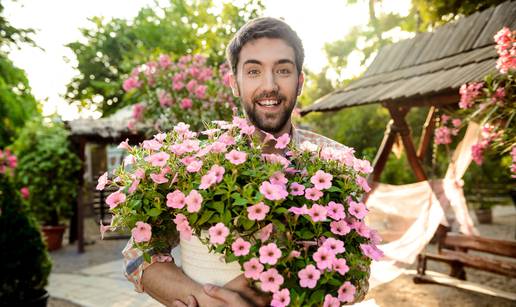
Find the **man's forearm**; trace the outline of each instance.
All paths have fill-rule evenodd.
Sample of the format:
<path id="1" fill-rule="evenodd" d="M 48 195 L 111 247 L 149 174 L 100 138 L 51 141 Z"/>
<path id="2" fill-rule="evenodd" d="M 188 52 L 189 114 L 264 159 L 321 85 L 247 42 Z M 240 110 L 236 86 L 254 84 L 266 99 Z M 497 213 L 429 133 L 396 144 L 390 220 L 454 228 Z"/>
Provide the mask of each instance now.
<path id="1" fill-rule="evenodd" d="M 183 271 L 173 263 L 155 263 L 146 268 L 142 277 L 142 282 L 145 292 L 164 305 L 170 306 L 176 300 L 186 302 L 188 296 L 202 292 L 202 286 L 184 274 Z"/>

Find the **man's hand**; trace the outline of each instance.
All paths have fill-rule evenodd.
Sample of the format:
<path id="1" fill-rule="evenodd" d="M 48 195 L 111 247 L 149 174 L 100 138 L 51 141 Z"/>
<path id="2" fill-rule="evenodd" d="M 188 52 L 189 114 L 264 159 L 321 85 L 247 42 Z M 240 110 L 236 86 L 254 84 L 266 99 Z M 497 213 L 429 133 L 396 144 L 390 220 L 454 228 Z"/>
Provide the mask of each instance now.
<path id="1" fill-rule="evenodd" d="M 238 293 L 242 297 L 253 304 L 255 306 L 260 307 L 269 305 L 271 300 L 270 296 L 266 293 L 260 292 L 250 287 L 248 282 L 244 275 L 245 274 L 241 274 L 235 278 L 224 285 L 224 288 L 231 290 Z"/>
<path id="2" fill-rule="evenodd" d="M 201 293 L 195 295 L 195 299 L 193 296 L 189 296 L 187 300 L 186 304 L 178 300 L 175 301 L 172 306 L 177 307 L 253 307 L 254 305 L 250 304 L 236 292 L 223 288 L 208 284 L 203 286 L 203 289 Z"/>

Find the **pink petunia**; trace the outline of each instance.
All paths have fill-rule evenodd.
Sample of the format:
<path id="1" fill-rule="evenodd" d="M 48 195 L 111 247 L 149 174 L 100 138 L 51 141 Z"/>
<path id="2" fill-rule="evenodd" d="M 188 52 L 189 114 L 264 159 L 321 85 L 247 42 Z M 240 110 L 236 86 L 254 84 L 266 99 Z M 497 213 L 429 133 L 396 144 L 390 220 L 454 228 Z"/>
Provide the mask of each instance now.
<path id="1" fill-rule="evenodd" d="M 239 165 L 245 162 L 247 158 L 247 154 L 245 152 L 234 150 L 231 151 L 225 155 L 225 158 L 235 165 Z"/>
<path id="2" fill-rule="evenodd" d="M 269 264 L 274 265 L 278 262 L 277 261 L 281 256 L 281 251 L 277 246 L 275 243 L 270 243 L 268 244 L 260 247 L 259 251 L 260 257 L 260 262 L 264 264 Z"/>
<path id="3" fill-rule="evenodd" d="M 193 104 L 192 100 L 189 98 L 183 98 L 180 102 L 180 106 L 181 108 L 187 110 L 185 109 L 189 109 L 192 108 Z"/>
<path id="4" fill-rule="evenodd" d="M 137 169 L 131 177 L 134 179 L 144 179 L 145 177 L 145 170 L 140 168 L 138 169 Z"/>
<path id="5" fill-rule="evenodd" d="M 241 132 L 242 134 L 251 135 L 255 132 L 255 127 L 253 125 L 249 125 L 245 124 L 247 125 L 241 125 Z"/>
<path id="6" fill-rule="evenodd" d="M 217 182 L 217 178 L 215 174 L 212 172 L 208 172 L 207 174 L 201 177 L 201 184 L 199 185 L 199 189 L 203 189 L 203 190 L 207 189 Z"/>
<path id="7" fill-rule="evenodd" d="M 224 167 L 220 166 L 215 164 L 216 165 L 213 165 L 209 171 L 211 174 L 212 172 L 214 176 L 215 174 L 216 180 L 216 182 L 219 183 L 222 181 L 225 171 Z"/>
<path id="8" fill-rule="evenodd" d="M 222 153 L 227 151 L 227 145 L 224 143 L 217 141 L 215 142 L 213 142 L 210 149 L 211 149 L 212 152 L 217 153 Z"/>
<path id="9" fill-rule="evenodd" d="M 126 140 L 121 142 L 117 147 L 119 149 L 121 149 L 130 150 L 131 148 L 128 142 L 128 137 Z"/>
<path id="10" fill-rule="evenodd" d="M 383 256 L 383 252 L 379 249 L 373 244 L 360 244 L 360 248 L 364 254 L 365 255 L 370 258 L 377 261 L 381 259 Z"/>
<path id="11" fill-rule="evenodd" d="M 248 216 L 249 220 L 254 220 L 258 221 L 263 220 L 268 212 L 269 212 L 270 208 L 262 202 L 259 203 L 248 207 L 247 208 Z"/>
<path id="12" fill-rule="evenodd" d="M 136 243 L 147 242 L 151 239 L 152 233 L 151 229 L 151 225 L 148 224 L 141 221 L 137 221 L 139 222 L 136 222 L 136 226 L 131 230 L 131 233 L 133 238 Z"/>
<path id="13" fill-rule="evenodd" d="M 196 190 L 192 190 L 185 199 L 185 202 L 187 206 L 187 211 L 191 213 L 197 212 L 200 210 L 203 199 L 202 195 Z"/>
<path id="14" fill-rule="evenodd" d="M 344 275 L 349 271 L 349 267 L 347 265 L 346 259 L 342 258 L 334 258 L 333 262 L 332 263 L 332 269 L 342 275 Z"/>
<path id="15" fill-rule="evenodd" d="M 344 219 L 339 221 L 332 221 L 330 224 L 330 228 L 331 232 L 338 235 L 343 235 L 341 236 L 348 234 L 351 230 L 351 229 Z"/>
<path id="16" fill-rule="evenodd" d="M 373 168 L 368 160 L 364 160 L 358 159 L 355 158 L 353 161 L 353 168 L 357 171 L 362 173 L 367 174 L 371 173 L 373 170 Z"/>
<path id="17" fill-rule="evenodd" d="M 308 215 L 309 215 L 314 222 L 317 222 L 326 220 L 327 212 L 327 208 L 318 204 L 314 204 L 311 208 L 307 210 Z"/>
<path id="18" fill-rule="evenodd" d="M 251 259 L 243 264 L 245 278 L 251 278 L 255 280 L 259 279 L 260 275 L 263 271 L 264 267 L 259 261 L 257 258 L 251 258 Z"/>
<path id="19" fill-rule="evenodd" d="M 357 176 L 356 181 L 357 184 L 366 192 L 372 191 L 371 190 L 370 186 L 369 186 L 367 181 L 364 177 L 360 176 Z"/>
<path id="20" fill-rule="evenodd" d="M 154 183 L 155 182 L 157 184 L 162 184 L 168 182 L 168 180 L 163 172 L 162 172 L 158 174 L 154 173 L 151 173 L 150 176 Z"/>
<path id="21" fill-rule="evenodd" d="M 208 232 L 209 232 L 210 239 L 210 243 L 213 244 L 223 244 L 225 241 L 229 233 L 229 229 L 222 223 L 221 224 L 220 222 L 215 225 L 209 228 Z"/>
<path id="22" fill-rule="evenodd" d="M 259 239 L 263 242 L 267 240 L 270 236 L 273 230 L 273 224 L 271 223 L 267 225 L 259 230 L 258 235 Z"/>
<path id="23" fill-rule="evenodd" d="M 246 241 L 241 238 L 238 238 L 233 242 L 231 246 L 232 250 L 236 257 L 237 256 L 244 256 L 248 254 L 251 246 L 251 243 L 250 243 Z"/>
<path id="24" fill-rule="evenodd" d="M 26 200 L 29 199 L 30 195 L 30 192 L 28 187 L 22 187 L 20 190 L 20 192 L 22 196 L 22 198 Z"/>
<path id="25" fill-rule="evenodd" d="M 154 139 L 150 140 L 147 140 L 143 141 L 143 148 L 146 149 L 156 151 L 160 149 L 163 145 L 163 144 Z"/>
<path id="26" fill-rule="evenodd" d="M 303 207 L 292 207 L 288 209 L 288 211 L 294 213 L 296 215 L 308 214 L 308 210 L 306 205 L 301 206 Z"/>
<path id="27" fill-rule="evenodd" d="M 153 154 L 145 158 L 145 161 L 150 162 L 152 166 L 160 167 L 164 167 L 166 165 L 168 158 L 169 160 L 170 155 L 165 152 L 159 152 L 154 154 Z"/>
<path id="28" fill-rule="evenodd" d="M 340 220 L 346 217 L 345 216 L 344 206 L 340 203 L 337 203 L 333 201 L 331 201 L 328 203 L 327 210 L 327 215 L 331 218 L 335 220 Z"/>
<path id="29" fill-rule="evenodd" d="M 348 281 L 346 281 L 338 290 L 338 299 L 342 302 L 352 302 L 354 299 L 354 297 L 356 290 L 355 286 Z"/>
<path id="30" fill-rule="evenodd" d="M 166 206 L 172 208 L 177 209 L 181 209 L 185 206 L 186 202 L 185 200 L 185 196 L 181 191 L 177 190 L 167 194 L 167 199 Z"/>
<path id="31" fill-rule="evenodd" d="M 298 272 L 299 282 L 301 287 L 313 289 L 316 285 L 318 280 L 319 280 L 321 273 L 320 271 L 316 269 L 314 265 L 310 264 L 303 269 Z"/>
<path id="32" fill-rule="evenodd" d="M 284 307 L 289 305 L 290 301 L 290 291 L 285 288 L 281 290 L 274 293 L 271 301 L 270 306 L 275 307 Z"/>
<path id="33" fill-rule="evenodd" d="M 326 269 L 331 269 L 332 267 L 333 261 L 335 257 L 334 253 L 322 245 L 313 255 L 313 258 L 316 262 L 317 268 L 322 271 Z"/>
<path id="34" fill-rule="evenodd" d="M 108 177 L 108 173 L 106 171 L 103 175 L 98 178 L 98 183 L 96 187 L 96 190 L 102 190 L 106 187 L 104 186 L 109 183 Z"/>
<path id="35" fill-rule="evenodd" d="M 336 255 L 345 251 L 344 244 L 344 242 L 340 240 L 333 238 L 329 238 L 325 240 L 322 246 L 326 248 L 332 252 Z"/>
<path id="36" fill-rule="evenodd" d="M 321 170 L 318 170 L 310 179 L 311 182 L 317 190 L 322 190 L 330 188 L 332 185 L 332 181 L 333 177 L 332 175 Z"/>
<path id="37" fill-rule="evenodd" d="M 368 211 L 364 203 L 360 202 L 357 203 L 357 202 L 351 200 L 350 202 L 349 200 L 349 205 L 348 212 L 352 215 L 359 219 L 363 219 L 366 215 Z"/>
<path id="38" fill-rule="evenodd" d="M 302 185 L 296 182 L 293 182 L 290 186 L 290 193 L 291 195 L 296 196 L 303 195 L 304 193 L 305 187 Z"/>
<path id="39" fill-rule="evenodd" d="M 323 304 L 323 307 L 340 307 L 341 305 L 339 300 L 337 299 L 339 298 L 334 297 L 330 294 L 327 294 L 325 297 Z"/>
<path id="40" fill-rule="evenodd" d="M 275 172 L 269 179 L 270 183 L 275 184 L 273 185 L 285 186 L 288 182 L 288 180 L 282 172 L 278 171 L 279 172 Z"/>
<path id="41" fill-rule="evenodd" d="M 140 182 L 140 179 L 136 179 L 132 181 L 131 185 L 128 190 L 128 194 L 129 193 L 131 194 L 135 192 Z"/>
<path id="42" fill-rule="evenodd" d="M 126 195 L 120 191 L 117 191 L 111 194 L 106 198 L 106 202 L 111 210 L 118 206 L 120 204 L 126 201 Z"/>
<path id="43" fill-rule="evenodd" d="M 283 134 L 283 135 L 276 139 L 276 143 L 275 148 L 278 149 L 283 149 L 287 147 L 287 146 L 290 142 L 290 137 L 288 133 Z"/>
<path id="44" fill-rule="evenodd" d="M 203 162 L 199 160 L 195 160 L 190 163 L 189 164 L 186 169 L 187 171 L 188 172 L 193 173 L 197 173 L 201 168 L 203 164 Z"/>
<path id="45" fill-rule="evenodd" d="M 322 197 L 323 195 L 323 193 L 319 190 L 315 188 L 307 188 L 305 191 L 305 198 L 311 200 L 316 201 Z"/>
<path id="46" fill-rule="evenodd" d="M 261 282 L 261 289 L 266 292 L 270 292 L 274 293 L 279 291 L 280 286 L 283 284 L 284 280 L 283 276 L 280 275 L 276 269 L 272 268 L 268 270 L 261 273 L 259 279 Z"/>

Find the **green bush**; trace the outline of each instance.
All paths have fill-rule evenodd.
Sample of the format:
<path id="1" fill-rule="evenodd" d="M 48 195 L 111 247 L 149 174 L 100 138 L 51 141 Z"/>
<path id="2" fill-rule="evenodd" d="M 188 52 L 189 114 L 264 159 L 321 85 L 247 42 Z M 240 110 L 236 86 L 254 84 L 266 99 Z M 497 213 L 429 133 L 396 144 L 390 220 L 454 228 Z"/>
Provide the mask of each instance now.
<path id="1" fill-rule="evenodd" d="M 30 209 L 34 212 L 37 219 L 44 225 L 58 225 L 71 215 L 71 209 L 77 193 L 79 181 L 80 160 L 70 147 L 69 133 L 61 123 L 44 124 L 39 118 L 28 123 L 21 132 L 13 147 L 19 159 L 19 167 L 16 172 L 19 185 L 28 186 L 30 193 L 29 201 Z"/>
<path id="2" fill-rule="evenodd" d="M 52 265 L 36 221 L 34 217 L 23 204 L 19 194 L 5 174 L 0 174 L 0 206 L 1 210 L 0 217 L 0 258 L 2 262 L 2 268 L 0 276 L 0 305 L 13 303 L 18 304 L 25 300 L 41 296 L 44 292 Z"/>

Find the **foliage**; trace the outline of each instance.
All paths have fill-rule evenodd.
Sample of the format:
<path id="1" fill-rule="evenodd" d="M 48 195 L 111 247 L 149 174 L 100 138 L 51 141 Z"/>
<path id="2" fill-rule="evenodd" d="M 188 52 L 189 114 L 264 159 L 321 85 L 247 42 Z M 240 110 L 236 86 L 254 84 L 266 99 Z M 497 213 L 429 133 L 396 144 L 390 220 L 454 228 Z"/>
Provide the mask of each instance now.
<path id="1" fill-rule="evenodd" d="M 72 207 L 78 188 L 80 161 L 76 154 L 71 150 L 68 132 L 61 123 L 55 122 L 48 124 L 43 123 L 39 117 L 26 124 L 13 146 L 14 151 L 18 154 L 20 167 L 17 171 L 17 181 L 24 186 L 28 186 L 30 193 L 29 200 L 30 208 L 35 214 L 37 219 L 44 225 L 57 225 L 70 216 Z"/>
<path id="2" fill-rule="evenodd" d="M 133 106 L 133 117 L 127 125 L 132 129 L 136 129 L 135 125 L 141 123 L 150 132 L 154 133 L 155 130 L 166 131 L 172 129 L 174 125 L 180 122 L 188 123 L 195 130 L 201 129 L 205 123 L 214 120 L 230 120 L 238 108 L 233 99 L 229 84 L 229 65 L 223 63 L 219 70 L 206 65 L 206 58 L 200 55 L 193 56 L 189 55 L 181 57 L 178 62 L 172 62 L 167 55 L 160 55 L 158 60 L 148 62 L 135 68 L 128 79 L 123 82 L 124 90 L 128 91 L 128 95 L 132 95 L 141 102 Z"/>
<path id="3" fill-rule="evenodd" d="M 168 221 L 173 220 L 183 239 L 188 239 L 194 233 L 212 250 L 224 254 L 227 262 L 238 261 L 253 284 L 260 279 L 262 290 L 278 296 L 278 292 L 286 292 L 293 306 L 308 306 L 321 305 L 326 295 L 338 294 L 340 302 L 350 302 L 363 299 L 370 261 L 381 257 L 381 253 L 375 246 L 379 241 L 377 234 L 362 222 L 368 210 L 360 200 L 364 190 L 370 190 L 364 176 L 372 170 L 369 161 L 355 159 L 352 148 L 344 147 L 339 149 L 325 148 L 306 142 L 297 146 L 291 143 L 288 133 L 276 138 L 267 133 L 263 141 L 245 119 L 235 117 L 232 123 L 218 121 L 199 135 L 207 135 L 209 140 L 199 140 L 186 124 L 178 124 L 170 134 L 162 133 L 144 142 L 142 147 L 130 147 L 124 142 L 119 146 L 128 149 L 131 171 L 127 171 L 127 165 L 120 167 L 115 173 L 118 179 L 110 183 L 120 189 L 108 196 L 107 201 L 114 215 L 111 227 L 121 226 L 132 230 L 135 246 L 146 254 L 151 247 L 160 250 L 166 250 L 169 235 L 174 227 Z M 313 276 L 320 274 L 311 287 L 303 286 L 303 275 L 312 267 Z M 280 150 L 287 150 L 287 158 L 277 154 L 263 154 L 262 150 L 266 144 Z M 253 273 L 247 265 L 254 262 L 264 269 Z M 106 173 L 99 181 L 99 190 L 109 183 Z M 264 260 L 269 255 L 268 251 L 275 254 L 274 259 Z M 203 235 L 202 230 L 208 230 L 208 235 Z M 358 295 L 354 299 L 355 286 Z"/>
<path id="4" fill-rule="evenodd" d="M 24 205 L 11 180 L 12 171 L 0 173 L 0 243 L 2 247 L 0 251 L 0 257 L 4 262 L 2 266 L 2 274 L 0 274 L 0 301 L 8 305 L 11 303 L 15 305 L 21 302 L 39 297 L 44 293 L 44 288 L 47 284 L 51 266 L 51 262 L 36 221 L 32 214 Z M 4 164 L 3 160 L 0 156 L 0 164 Z"/>
<path id="5" fill-rule="evenodd" d="M 92 28 L 82 29 L 84 40 L 73 42 L 68 45 L 77 57 L 79 75 L 69 83 L 66 96 L 69 101 L 86 108 L 96 108 L 106 116 L 125 106 L 138 102 L 132 99 L 125 99 L 121 83 L 130 73 L 132 68 L 148 59 L 163 53 L 172 55 L 173 61 L 186 54 L 205 54 L 208 58 L 208 64 L 215 67 L 223 63 L 225 46 L 231 36 L 248 20 L 257 16 L 263 7 L 259 0 L 254 0 L 240 6 L 227 2 L 216 4 L 212 1 L 200 1 L 170 0 L 170 4 L 165 7 L 143 8 L 133 20 L 114 19 L 107 21 L 97 17 L 91 18 Z"/>

